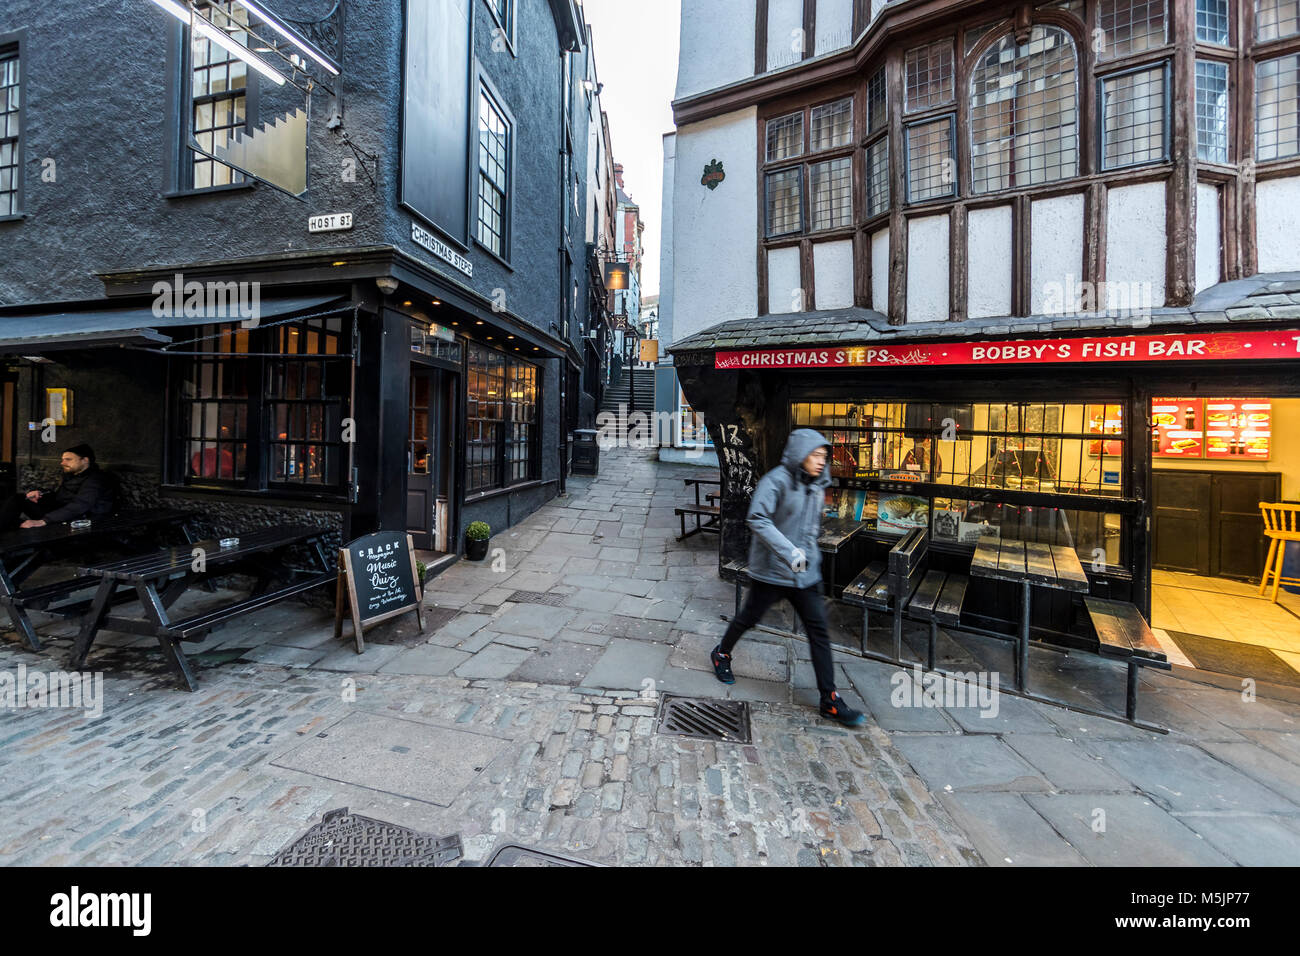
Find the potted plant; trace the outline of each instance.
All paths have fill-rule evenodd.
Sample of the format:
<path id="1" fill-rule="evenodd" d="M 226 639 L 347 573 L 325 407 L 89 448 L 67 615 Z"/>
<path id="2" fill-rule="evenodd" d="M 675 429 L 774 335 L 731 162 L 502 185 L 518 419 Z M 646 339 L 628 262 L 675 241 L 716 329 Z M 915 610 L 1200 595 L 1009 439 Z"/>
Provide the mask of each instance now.
<path id="1" fill-rule="evenodd" d="M 489 525 L 482 521 L 473 521 L 466 530 L 466 557 L 470 560 L 480 561 L 486 558 L 491 530 Z"/>
<path id="2" fill-rule="evenodd" d="M 422 589 L 425 586 L 428 572 L 428 567 L 424 562 L 417 560 L 416 563 L 416 572 L 419 584 Z"/>

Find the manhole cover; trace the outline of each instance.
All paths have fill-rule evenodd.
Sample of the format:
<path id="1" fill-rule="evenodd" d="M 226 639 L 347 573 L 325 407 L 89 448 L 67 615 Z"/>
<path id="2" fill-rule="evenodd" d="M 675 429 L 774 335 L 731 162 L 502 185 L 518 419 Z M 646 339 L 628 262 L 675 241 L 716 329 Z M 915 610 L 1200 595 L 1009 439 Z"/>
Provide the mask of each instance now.
<path id="1" fill-rule="evenodd" d="M 326 812 L 321 821 L 280 852 L 267 866 L 377 867 L 404 866 L 436 867 L 448 865 L 462 857 L 462 846 L 458 834 L 440 838 L 389 823 L 349 813 L 347 807 Z"/>
<path id="2" fill-rule="evenodd" d="M 686 698 L 665 695 L 660 702 L 658 733 L 689 737 L 743 743 L 751 743 L 750 713 L 748 702 L 729 700 Z"/>
<path id="3" fill-rule="evenodd" d="M 512 602 L 536 604 L 557 607 L 563 606 L 563 601 L 566 595 L 557 593 L 549 593 L 517 590 L 507 599 Z"/>
<path id="4" fill-rule="evenodd" d="M 594 867 L 599 865 L 588 861 L 511 844 L 499 848 L 492 856 L 486 865 L 488 867 Z"/>

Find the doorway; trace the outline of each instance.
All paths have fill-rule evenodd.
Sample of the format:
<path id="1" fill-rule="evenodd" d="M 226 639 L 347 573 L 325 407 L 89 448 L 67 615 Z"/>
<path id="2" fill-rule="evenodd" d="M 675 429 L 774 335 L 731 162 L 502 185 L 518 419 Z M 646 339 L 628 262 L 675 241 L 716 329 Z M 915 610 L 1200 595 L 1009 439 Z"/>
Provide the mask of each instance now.
<path id="1" fill-rule="evenodd" d="M 452 414 L 454 407 L 454 373 L 439 368 L 412 364 L 410 380 L 407 449 L 407 528 L 418 550 L 446 553 L 450 550 L 451 508 L 455 453 L 455 441 Z"/>

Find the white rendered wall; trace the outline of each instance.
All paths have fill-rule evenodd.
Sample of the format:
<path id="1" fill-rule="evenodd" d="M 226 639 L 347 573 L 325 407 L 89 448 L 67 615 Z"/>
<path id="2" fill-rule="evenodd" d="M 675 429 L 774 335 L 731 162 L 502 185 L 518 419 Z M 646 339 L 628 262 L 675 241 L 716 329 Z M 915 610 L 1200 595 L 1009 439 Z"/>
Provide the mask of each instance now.
<path id="1" fill-rule="evenodd" d="M 676 154 L 676 133 L 668 133 L 663 136 L 663 183 L 661 196 L 660 273 L 659 333 L 661 340 L 661 363 L 671 363 L 672 356 L 663 356 L 664 349 L 675 340 L 673 315 L 674 291 L 673 197 Z"/>
<path id="2" fill-rule="evenodd" d="M 949 278 L 949 234 L 950 218 L 948 214 L 909 220 L 908 226 L 907 311 L 907 323 L 943 321 L 950 317 Z"/>
<path id="3" fill-rule="evenodd" d="M 754 76 L 755 8 L 754 0 L 681 0 L 681 20 L 678 77 L 675 97 L 682 98 L 717 88 Z"/>
<path id="4" fill-rule="evenodd" d="M 1258 182 L 1256 187 L 1258 272 L 1263 273 L 1293 271 L 1300 271 L 1300 176 Z"/>
<path id="5" fill-rule="evenodd" d="M 1220 214 L 1220 188 L 1212 184 L 1198 183 L 1197 196 L 1195 270 L 1197 293 L 1218 283 L 1221 279 L 1220 262 L 1221 227 Z"/>
<path id="6" fill-rule="evenodd" d="M 871 234 L 872 308 L 888 316 L 889 306 L 890 233 L 888 227 Z"/>
<path id="7" fill-rule="evenodd" d="M 1011 315 L 1012 261 L 1012 211 L 1010 205 L 990 208 L 971 210 L 968 215 L 968 298 L 967 315 L 973 318 Z"/>
<path id="8" fill-rule="evenodd" d="M 785 314 L 806 310 L 806 301 L 802 286 L 799 246 L 792 246 L 769 250 L 767 262 L 768 278 L 768 313 L 773 314 Z"/>
<path id="9" fill-rule="evenodd" d="M 1031 205 L 1031 314 L 1044 314 L 1050 285 L 1055 284 L 1061 289 L 1068 283 L 1074 290 L 1082 278 L 1084 238 L 1084 201 L 1082 193 L 1036 201 Z"/>
<path id="10" fill-rule="evenodd" d="M 852 240 L 835 241 L 813 245 L 815 304 L 815 310 L 851 308 L 854 303 L 854 269 Z"/>
<path id="11" fill-rule="evenodd" d="M 818 0 L 816 10 L 816 35 L 814 55 L 820 55 L 849 46 L 852 41 L 852 25 L 854 0 Z"/>
<path id="12" fill-rule="evenodd" d="M 720 322 L 757 316 L 757 242 L 758 231 L 757 132 L 756 109 L 749 108 L 678 128 L 676 140 L 676 167 L 673 179 L 673 335 L 677 341 Z M 715 159 L 724 165 L 725 180 L 712 191 L 700 183 L 705 167 Z"/>
<path id="13" fill-rule="evenodd" d="M 802 36 L 803 26 L 803 0 L 769 0 L 768 13 L 767 53 L 766 64 L 769 71 L 793 64 L 802 58 L 802 50 L 809 42 Z M 755 9 L 752 1 L 749 5 L 749 18 L 753 20 Z"/>
<path id="14" fill-rule="evenodd" d="M 1166 186 L 1162 181 L 1110 189 L 1107 194 L 1107 251 L 1106 280 L 1109 298 L 1114 302 L 1111 287 L 1118 283 L 1134 289 L 1127 301 L 1137 302 L 1136 291 L 1142 289 L 1140 301 L 1156 308 L 1164 306 L 1166 278 Z"/>

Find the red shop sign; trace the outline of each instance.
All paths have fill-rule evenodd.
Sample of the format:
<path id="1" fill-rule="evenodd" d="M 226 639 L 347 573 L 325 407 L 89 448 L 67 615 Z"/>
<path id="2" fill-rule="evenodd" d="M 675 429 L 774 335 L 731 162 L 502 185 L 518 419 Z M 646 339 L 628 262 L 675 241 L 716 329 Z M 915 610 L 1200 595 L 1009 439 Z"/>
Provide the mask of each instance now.
<path id="1" fill-rule="evenodd" d="M 1290 330 L 1010 341 L 1000 342 L 961 342 L 915 345 L 842 346 L 821 348 L 718 351 L 715 356 L 715 369 L 777 369 L 972 365 L 1013 365 L 1207 360 L 1226 361 L 1300 359 L 1300 330 Z"/>

